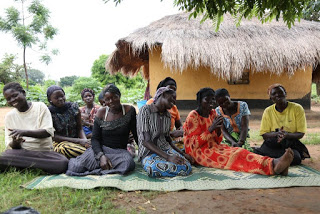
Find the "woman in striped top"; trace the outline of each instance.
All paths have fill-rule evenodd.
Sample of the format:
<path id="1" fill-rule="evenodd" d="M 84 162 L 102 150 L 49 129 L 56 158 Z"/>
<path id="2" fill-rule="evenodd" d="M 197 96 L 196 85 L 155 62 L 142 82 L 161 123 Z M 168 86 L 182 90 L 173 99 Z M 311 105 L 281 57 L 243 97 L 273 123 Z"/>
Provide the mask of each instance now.
<path id="1" fill-rule="evenodd" d="M 170 114 L 167 110 L 172 108 L 175 104 L 176 98 L 176 92 L 168 87 L 162 87 L 157 90 L 154 98 L 154 102 L 150 105 L 145 105 L 140 109 L 137 120 L 137 129 L 139 141 L 139 150 L 138 157 L 140 162 L 141 160 L 145 171 L 147 172 L 150 177 L 174 177 L 178 175 L 188 175 L 191 171 L 191 166 L 190 162 L 193 163 L 193 158 L 179 150 L 172 142 L 170 135 L 170 127 L 171 123 Z"/>

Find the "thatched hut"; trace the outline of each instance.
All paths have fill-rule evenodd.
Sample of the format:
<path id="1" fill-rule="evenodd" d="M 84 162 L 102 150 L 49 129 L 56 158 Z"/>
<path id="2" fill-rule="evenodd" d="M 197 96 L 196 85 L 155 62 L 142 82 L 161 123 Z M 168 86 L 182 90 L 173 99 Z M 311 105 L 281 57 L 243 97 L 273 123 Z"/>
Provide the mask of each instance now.
<path id="1" fill-rule="evenodd" d="M 211 87 L 215 89 L 223 87 L 228 89 L 233 99 L 246 100 L 251 108 L 264 108 L 270 104 L 269 98 L 266 91 L 268 86 L 274 83 L 281 83 L 286 87 L 289 99 L 302 104 L 306 109 L 310 109 L 312 74 L 313 68 L 320 60 L 320 23 L 302 20 L 290 29 L 282 22 L 273 22 L 262 24 L 256 19 L 242 21 L 239 27 L 235 27 L 235 20 L 230 16 L 226 15 L 217 33 L 209 19 L 200 25 L 200 18 L 189 20 L 189 13 L 182 13 L 174 15 L 170 15 L 152 23 L 146 27 L 139 29 L 116 43 L 117 48 L 112 54 L 106 64 L 106 68 L 113 72 L 122 72 L 128 75 L 134 75 L 142 69 L 143 74 L 150 82 L 150 90 L 153 95 L 160 80 L 168 76 L 173 77 L 178 83 L 177 102 L 179 108 L 193 108 L 195 104 L 195 93 L 202 87 Z"/>

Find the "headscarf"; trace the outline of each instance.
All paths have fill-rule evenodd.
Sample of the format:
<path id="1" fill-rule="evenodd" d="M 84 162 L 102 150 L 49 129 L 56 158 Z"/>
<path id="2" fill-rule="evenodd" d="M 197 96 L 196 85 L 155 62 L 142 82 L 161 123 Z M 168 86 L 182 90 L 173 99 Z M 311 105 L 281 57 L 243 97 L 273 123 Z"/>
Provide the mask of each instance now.
<path id="1" fill-rule="evenodd" d="M 121 97 L 121 93 L 118 87 L 117 88 L 114 84 L 110 83 L 109 85 L 108 83 L 104 90 L 104 94 L 108 92 L 111 93 L 119 95 L 119 97 Z"/>
<path id="2" fill-rule="evenodd" d="M 93 90 L 88 88 L 84 88 L 81 92 L 81 96 L 83 100 L 83 98 L 85 93 L 87 92 L 91 93 L 94 98 L 95 96 L 95 94 Z"/>
<path id="3" fill-rule="evenodd" d="M 173 90 L 168 87 L 160 87 L 156 92 L 155 96 L 154 97 L 154 102 L 155 102 L 160 98 L 163 93 L 170 91 L 170 92 L 174 92 L 174 90 Z"/>
<path id="4" fill-rule="evenodd" d="M 215 96 L 215 91 L 211 88 L 207 87 L 205 88 L 201 88 L 197 93 L 197 102 L 199 107 L 201 105 L 201 101 L 203 97 L 210 95 Z"/>
<path id="5" fill-rule="evenodd" d="M 275 84 L 273 84 L 268 87 L 268 93 L 269 97 L 270 97 L 272 89 L 280 87 L 284 90 L 285 94 L 286 92 L 286 91 L 284 87 L 282 87 L 284 86 L 278 83 Z"/>
<path id="6" fill-rule="evenodd" d="M 64 90 L 59 86 L 54 85 L 50 86 L 47 90 L 47 99 L 50 103 L 50 98 L 53 92 L 58 91 L 56 90 L 60 90 L 65 94 Z"/>
<path id="7" fill-rule="evenodd" d="M 169 77 L 167 77 L 159 83 L 157 87 L 157 91 L 160 87 L 165 87 L 169 85 L 175 85 L 176 88 L 177 86 L 176 82 L 173 78 Z"/>
<path id="8" fill-rule="evenodd" d="M 54 92 L 58 90 L 60 90 L 65 94 L 64 90 L 59 86 L 53 85 L 51 86 L 47 89 L 47 98 L 50 104 L 50 106 L 48 107 L 51 113 L 63 113 L 68 110 L 71 106 L 71 102 L 65 102 L 65 105 L 64 106 L 59 108 L 51 104 L 50 99 L 50 98 L 53 93 Z"/>

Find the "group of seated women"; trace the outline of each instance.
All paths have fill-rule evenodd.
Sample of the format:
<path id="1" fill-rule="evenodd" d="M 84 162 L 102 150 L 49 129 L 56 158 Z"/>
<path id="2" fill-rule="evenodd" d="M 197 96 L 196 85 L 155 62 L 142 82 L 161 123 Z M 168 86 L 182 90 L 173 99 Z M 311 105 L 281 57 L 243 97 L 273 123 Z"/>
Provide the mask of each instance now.
<path id="1" fill-rule="evenodd" d="M 80 109 L 76 103 L 66 102 L 65 93 L 60 86 L 50 86 L 47 91 L 47 98 L 51 106 L 47 107 L 44 103 L 27 101 L 25 90 L 17 83 L 8 83 L 3 89 L 3 94 L 10 106 L 15 108 L 5 116 L 5 142 L 8 149 L 0 155 L 0 170 L 4 170 L 10 166 L 21 168 L 38 168 L 52 174 L 65 173 L 72 176 L 117 174 L 125 174 L 134 170 L 135 166 L 133 156 L 127 148 L 130 137 L 138 144 L 138 158 L 149 177 L 164 177 L 185 176 L 190 174 L 194 165 L 267 175 L 287 175 L 290 165 L 300 164 L 302 159 L 310 157 L 307 149 L 300 141 L 306 131 L 306 120 L 303 108 L 298 104 L 286 101 L 286 91 L 282 85 L 276 84 L 269 87 L 268 92 L 270 97 L 274 104 L 266 109 L 263 114 L 260 133 L 263 137 L 264 141 L 260 148 L 251 148 L 248 142 L 249 119 L 250 111 L 247 104 L 241 101 L 231 101 L 228 90 L 222 89 L 214 90 L 210 88 L 203 88 L 196 94 L 198 107 L 189 113 L 183 126 L 175 103 L 177 86 L 176 81 L 169 77 L 159 83 L 155 96 L 142 107 L 137 115 L 134 107 L 130 105 L 120 104 L 121 92 L 114 84 L 108 84 L 103 90 L 99 96 L 100 107 L 94 103 L 95 92 L 90 89 L 85 89 L 81 92 L 81 96 L 86 105 Z M 184 151 L 178 148 L 174 142 L 175 138 L 183 137 Z"/>

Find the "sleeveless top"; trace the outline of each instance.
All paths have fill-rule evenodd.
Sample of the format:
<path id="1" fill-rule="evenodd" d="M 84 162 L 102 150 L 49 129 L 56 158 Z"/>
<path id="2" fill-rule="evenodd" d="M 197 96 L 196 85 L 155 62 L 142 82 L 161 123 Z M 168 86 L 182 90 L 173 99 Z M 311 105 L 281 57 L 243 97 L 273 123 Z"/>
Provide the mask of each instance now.
<path id="1" fill-rule="evenodd" d="M 126 113 L 123 104 L 122 106 L 123 116 L 117 119 L 110 121 L 106 121 L 107 116 L 109 111 L 109 107 L 106 107 L 106 112 L 103 120 L 97 117 L 95 118 L 94 123 L 93 131 L 91 140 L 93 149 L 95 154 L 97 154 L 102 151 L 102 146 L 106 146 L 110 148 L 117 149 L 126 149 L 128 141 L 130 130 L 137 140 L 136 123 L 136 113 L 135 108 L 131 106 L 130 110 Z"/>

